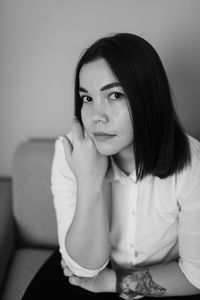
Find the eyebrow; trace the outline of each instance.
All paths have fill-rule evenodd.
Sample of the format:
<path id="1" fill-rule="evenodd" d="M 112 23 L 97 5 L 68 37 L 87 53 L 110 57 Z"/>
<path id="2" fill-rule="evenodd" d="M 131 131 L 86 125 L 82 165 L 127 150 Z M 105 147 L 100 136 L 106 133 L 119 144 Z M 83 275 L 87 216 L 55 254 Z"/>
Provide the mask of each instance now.
<path id="1" fill-rule="evenodd" d="M 104 86 L 100 89 L 100 91 L 104 91 L 108 89 L 110 89 L 114 87 L 121 87 L 121 84 L 118 82 L 115 82 L 108 84 Z M 88 92 L 85 88 L 79 87 L 79 92 L 84 92 L 88 93 Z"/>

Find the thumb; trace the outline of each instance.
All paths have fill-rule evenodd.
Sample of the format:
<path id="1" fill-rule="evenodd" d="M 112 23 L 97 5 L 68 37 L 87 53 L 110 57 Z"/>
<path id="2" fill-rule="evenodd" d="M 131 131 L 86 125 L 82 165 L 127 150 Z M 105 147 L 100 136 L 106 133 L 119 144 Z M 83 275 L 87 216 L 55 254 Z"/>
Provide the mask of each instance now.
<path id="1" fill-rule="evenodd" d="M 64 150 L 65 158 L 68 163 L 69 163 L 70 158 L 71 160 L 71 155 L 73 150 L 73 146 L 71 142 L 67 136 L 63 135 L 61 136 L 59 136 L 59 140 L 62 142 Z"/>
<path id="2" fill-rule="evenodd" d="M 83 131 L 83 129 L 78 119 L 79 118 L 74 117 L 73 119 L 72 130 L 73 143 L 78 140 L 80 140 L 84 138 Z"/>
<path id="3" fill-rule="evenodd" d="M 84 130 L 84 138 L 89 139 L 90 138 L 89 135 L 85 129 Z"/>

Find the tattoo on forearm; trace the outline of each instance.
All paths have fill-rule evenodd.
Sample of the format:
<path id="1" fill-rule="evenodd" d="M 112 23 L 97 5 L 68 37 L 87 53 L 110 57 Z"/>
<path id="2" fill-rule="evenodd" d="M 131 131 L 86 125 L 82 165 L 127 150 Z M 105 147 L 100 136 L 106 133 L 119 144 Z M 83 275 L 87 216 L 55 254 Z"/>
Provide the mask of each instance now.
<path id="1" fill-rule="evenodd" d="M 166 291 L 166 289 L 160 286 L 154 282 L 150 273 L 148 269 L 146 268 L 136 268 L 133 270 L 116 270 L 117 280 L 117 292 L 121 293 L 120 294 L 120 297 L 128 300 L 136 298 L 140 295 L 143 296 L 151 296 L 158 297 L 164 295 Z"/>

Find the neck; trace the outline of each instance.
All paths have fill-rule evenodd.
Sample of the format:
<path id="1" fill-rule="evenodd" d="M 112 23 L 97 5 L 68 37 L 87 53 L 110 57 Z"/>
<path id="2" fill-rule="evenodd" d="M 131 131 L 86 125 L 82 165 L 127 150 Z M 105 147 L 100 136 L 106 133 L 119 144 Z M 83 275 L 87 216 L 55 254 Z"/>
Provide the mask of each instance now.
<path id="1" fill-rule="evenodd" d="M 127 149 L 125 149 L 114 155 L 113 154 L 113 158 L 115 162 L 122 171 L 126 173 L 126 175 L 129 175 L 134 171 L 135 167 L 135 162 L 133 150 L 133 146 L 131 145 L 132 146 Z"/>

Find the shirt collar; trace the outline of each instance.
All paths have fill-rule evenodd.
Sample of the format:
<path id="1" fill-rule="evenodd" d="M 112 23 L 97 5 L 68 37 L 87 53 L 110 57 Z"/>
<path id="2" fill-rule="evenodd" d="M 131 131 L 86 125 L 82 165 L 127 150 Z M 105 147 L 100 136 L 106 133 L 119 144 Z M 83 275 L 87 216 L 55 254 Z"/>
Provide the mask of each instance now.
<path id="1" fill-rule="evenodd" d="M 112 156 L 110 156 L 109 159 L 109 165 L 108 170 L 106 176 L 106 181 L 108 182 L 119 181 L 124 184 L 126 184 L 132 182 L 136 182 L 136 174 L 135 169 L 130 175 L 126 175 L 117 165 L 114 160 Z"/>

